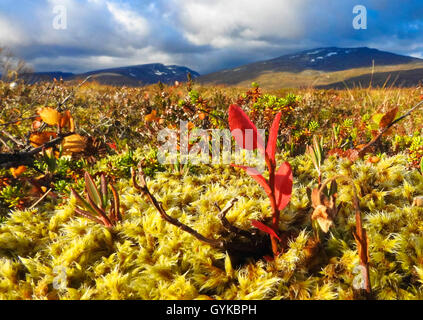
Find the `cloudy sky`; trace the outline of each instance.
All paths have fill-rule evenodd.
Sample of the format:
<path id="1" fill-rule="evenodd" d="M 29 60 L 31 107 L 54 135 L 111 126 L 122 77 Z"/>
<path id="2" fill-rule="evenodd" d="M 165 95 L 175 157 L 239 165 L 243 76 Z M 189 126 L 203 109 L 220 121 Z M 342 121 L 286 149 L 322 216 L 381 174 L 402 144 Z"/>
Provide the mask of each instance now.
<path id="1" fill-rule="evenodd" d="M 0 45 L 12 49 L 15 54 L 29 62 L 36 71 L 52 71 L 83 72 L 102 68 L 158 62 L 169 64 L 185 65 L 203 74 L 256 61 L 273 58 L 300 50 L 329 46 L 350 47 L 365 46 L 423 58 L 423 0 L 234 0 L 18 0 L 0 0 Z M 353 9 L 358 4 L 367 8 L 367 29 L 353 29 Z"/>

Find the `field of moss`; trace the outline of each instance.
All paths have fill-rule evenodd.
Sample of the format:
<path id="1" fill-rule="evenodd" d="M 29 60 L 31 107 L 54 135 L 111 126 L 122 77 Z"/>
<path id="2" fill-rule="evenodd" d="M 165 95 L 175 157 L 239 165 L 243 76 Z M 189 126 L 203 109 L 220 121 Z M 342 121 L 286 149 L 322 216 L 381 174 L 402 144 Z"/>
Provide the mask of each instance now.
<path id="1" fill-rule="evenodd" d="M 423 154 L 423 112 L 418 108 L 383 134 L 382 138 L 357 159 L 348 156 L 348 150 L 358 150 L 383 130 L 384 115 L 395 109 L 394 121 L 422 100 L 423 89 L 351 89 L 340 91 L 307 89 L 264 91 L 255 84 L 250 88 L 202 87 L 190 82 L 167 87 L 161 84 L 143 88 L 114 88 L 91 83 L 69 85 L 57 81 L 35 85 L 0 83 L 0 299 L 153 299 L 157 300 L 212 299 L 423 299 L 423 177 L 420 165 Z M 269 129 L 276 114 L 282 112 L 276 159 L 280 163 L 287 160 L 292 167 L 293 185 L 290 203 L 281 213 L 277 232 L 282 238 L 279 255 L 272 255 L 268 234 L 252 227 L 252 219 L 267 223 L 272 215 L 271 203 L 260 185 L 239 168 L 221 164 L 187 164 L 161 165 L 157 158 L 159 129 L 179 127 L 179 120 L 189 121 L 190 130 L 228 128 L 228 107 L 234 103 L 238 104 L 259 128 Z M 236 199 L 226 216 L 231 225 L 260 235 L 270 249 L 253 255 L 235 255 L 200 241 L 191 234 L 164 220 L 154 205 L 134 184 L 130 173 L 139 166 L 143 168 L 148 189 L 170 216 L 208 239 L 233 239 L 219 217 L 219 209 Z M 71 190 L 84 197 L 87 193 L 87 173 L 100 189 L 102 175 L 115 188 L 120 204 L 120 216 L 110 227 L 77 213 L 81 207 Z M 327 234 L 311 219 L 314 208 L 309 194 L 320 182 L 337 176 L 349 177 L 351 184 L 339 181 L 336 196 L 337 213 Z M 371 294 L 363 294 L 360 251 L 354 238 L 357 209 L 353 203 L 356 190 L 363 228 L 367 231 Z M 305 147 L 313 145 L 313 140 L 322 139 L 322 161 L 319 174 L 312 157 Z M 50 110 L 59 110 L 62 114 L 57 124 L 42 124 Z M 52 146 L 46 144 L 68 131 L 77 134 Z M 67 113 L 74 124 L 57 129 Z M 116 200 L 104 204 L 105 211 L 112 213 Z M 26 154 L 37 147 L 42 149 L 30 157 Z"/>

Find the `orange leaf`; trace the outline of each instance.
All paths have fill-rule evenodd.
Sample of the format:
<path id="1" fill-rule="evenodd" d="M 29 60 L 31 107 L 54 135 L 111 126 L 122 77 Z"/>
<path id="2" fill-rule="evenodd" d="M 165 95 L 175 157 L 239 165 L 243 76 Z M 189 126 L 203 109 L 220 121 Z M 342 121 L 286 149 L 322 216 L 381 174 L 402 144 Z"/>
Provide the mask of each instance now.
<path id="1" fill-rule="evenodd" d="M 10 168 L 10 170 L 14 178 L 18 178 L 20 175 L 26 171 L 26 166 L 20 166 L 17 168 Z"/>
<path id="2" fill-rule="evenodd" d="M 56 138 L 57 136 L 58 135 L 54 132 L 42 132 L 40 133 L 32 133 L 30 137 L 30 142 L 33 147 L 38 147 L 50 141 L 52 137 L 53 138 Z"/>
<path id="3" fill-rule="evenodd" d="M 200 120 L 204 120 L 206 118 L 206 114 L 205 113 L 201 113 L 200 112 L 199 117 Z"/>
<path id="4" fill-rule="evenodd" d="M 61 116 L 59 112 L 58 111 L 54 109 L 49 107 L 44 107 L 46 108 L 41 108 L 38 112 L 42 120 L 49 125 L 57 125 L 60 121 Z"/>
<path id="5" fill-rule="evenodd" d="M 398 112 L 398 107 L 396 107 L 392 109 L 385 114 L 380 121 L 379 126 L 380 129 L 384 129 L 390 125 L 395 119 L 396 116 Z"/>
<path id="6" fill-rule="evenodd" d="M 157 120 L 157 111 L 155 110 L 153 110 L 151 114 L 145 116 L 145 122 L 152 122 Z"/>
<path id="7" fill-rule="evenodd" d="M 193 130 L 191 129 L 195 128 L 195 126 L 192 122 L 188 122 L 188 130 Z"/>
<path id="8" fill-rule="evenodd" d="M 66 111 L 62 113 L 62 115 L 60 119 L 60 127 L 62 128 L 69 127 L 70 125 L 71 119 L 71 115 L 69 110 L 66 110 Z"/>
<path id="9" fill-rule="evenodd" d="M 76 153 L 84 151 L 84 150 L 86 146 L 86 139 L 78 134 L 75 134 L 64 138 L 62 145 L 63 147 L 63 153 L 66 154 Z"/>

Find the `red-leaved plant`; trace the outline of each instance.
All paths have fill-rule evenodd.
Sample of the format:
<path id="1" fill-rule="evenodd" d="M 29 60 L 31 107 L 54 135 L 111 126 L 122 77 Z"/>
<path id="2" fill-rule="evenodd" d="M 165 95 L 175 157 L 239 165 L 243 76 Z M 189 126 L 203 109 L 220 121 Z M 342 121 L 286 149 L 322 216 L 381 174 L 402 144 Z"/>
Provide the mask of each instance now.
<path id="1" fill-rule="evenodd" d="M 256 168 L 234 165 L 233 166 L 238 167 L 244 170 L 256 181 L 260 184 L 268 196 L 271 204 L 272 212 L 272 226 L 270 227 L 259 221 L 253 220 L 252 225 L 256 228 L 269 234 L 271 238 L 272 248 L 274 256 L 279 255 L 278 244 L 278 240 L 281 241 L 278 232 L 279 228 L 280 212 L 289 204 L 291 197 L 293 181 L 293 176 L 291 167 L 288 162 L 283 163 L 276 172 L 276 161 L 275 159 L 277 140 L 280 122 L 282 114 L 281 112 L 277 114 L 270 130 L 269 139 L 266 149 L 263 138 L 259 135 L 256 127 L 251 121 L 245 112 L 238 105 L 234 104 L 229 107 L 229 123 L 230 129 L 234 138 L 240 147 L 247 150 L 254 150 L 258 149 L 264 157 L 269 173 L 269 180 L 265 179 Z M 251 137 L 254 141 L 246 141 Z"/>

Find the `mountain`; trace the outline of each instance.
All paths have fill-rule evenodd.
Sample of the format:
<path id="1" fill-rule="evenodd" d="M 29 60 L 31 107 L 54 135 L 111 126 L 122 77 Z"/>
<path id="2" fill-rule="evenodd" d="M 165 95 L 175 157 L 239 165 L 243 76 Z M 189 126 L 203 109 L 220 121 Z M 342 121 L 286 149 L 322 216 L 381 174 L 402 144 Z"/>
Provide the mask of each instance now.
<path id="1" fill-rule="evenodd" d="M 359 48 L 344 48 L 330 47 L 308 50 L 293 54 L 286 55 L 273 59 L 254 63 L 213 73 L 199 77 L 197 81 L 204 84 L 219 84 L 243 86 L 249 86 L 251 82 L 256 81 L 262 86 L 270 88 L 313 86 L 324 86 L 329 87 L 333 82 L 338 88 L 340 82 L 344 88 L 343 82 L 351 78 L 358 80 L 369 80 L 377 73 L 387 74 L 391 71 L 400 72 L 404 70 L 412 70 L 423 66 L 423 59 L 399 55 L 365 47 Z M 423 79 L 423 73 L 415 79 L 417 74 L 413 73 L 413 81 L 407 82 L 409 84 L 416 84 Z"/>
<path id="2" fill-rule="evenodd" d="M 58 79 L 69 80 L 76 75 L 72 74 L 74 73 L 66 73 L 58 71 L 56 72 L 42 72 L 23 74 L 19 77 L 22 79 L 27 83 L 31 84 L 42 81 L 51 81 L 54 79 Z"/>
<path id="3" fill-rule="evenodd" d="M 188 73 L 190 73 L 193 79 L 197 78 L 200 74 L 184 66 L 171 65 L 167 66 L 159 63 L 149 64 L 98 70 L 81 74 L 77 74 L 57 72 L 42 72 L 27 74 L 21 76 L 26 82 L 31 83 L 42 81 L 49 81 L 62 78 L 64 81 L 85 79 L 86 77 L 91 76 L 96 81 L 103 84 L 121 86 L 140 86 L 158 83 L 160 81 L 167 84 L 172 84 L 176 81 L 182 82 L 187 80 Z"/>

